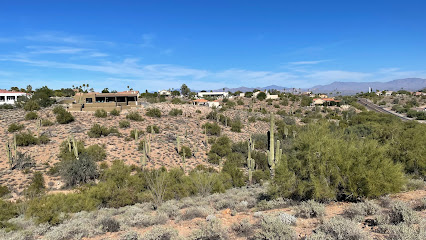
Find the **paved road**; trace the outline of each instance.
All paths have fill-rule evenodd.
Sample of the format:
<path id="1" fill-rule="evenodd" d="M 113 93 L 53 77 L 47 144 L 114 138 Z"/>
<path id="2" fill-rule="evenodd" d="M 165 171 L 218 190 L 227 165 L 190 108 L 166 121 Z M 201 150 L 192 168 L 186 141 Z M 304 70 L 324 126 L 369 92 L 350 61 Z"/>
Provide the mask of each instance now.
<path id="1" fill-rule="evenodd" d="M 360 98 L 362 99 L 358 99 L 358 103 L 362 104 L 363 105 L 367 108 L 374 111 L 382 113 L 391 114 L 398 117 L 399 118 L 405 121 L 413 120 L 413 119 L 403 116 L 391 111 L 389 111 L 380 107 L 377 105 L 367 100 L 368 99 Z"/>

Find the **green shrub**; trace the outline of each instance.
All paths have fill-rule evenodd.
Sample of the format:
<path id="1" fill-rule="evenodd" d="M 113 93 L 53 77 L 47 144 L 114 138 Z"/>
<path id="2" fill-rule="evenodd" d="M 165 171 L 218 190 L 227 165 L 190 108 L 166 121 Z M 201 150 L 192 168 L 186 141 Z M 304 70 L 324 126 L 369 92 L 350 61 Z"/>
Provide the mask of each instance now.
<path id="1" fill-rule="evenodd" d="M 119 110 L 114 108 L 114 109 L 110 111 L 110 115 L 115 116 L 119 116 L 120 115 L 120 111 Z"/>
<path id="2" fill-rule="evenodd" d="M 10 133 L 20 131 L 24 129 L 24 125 L 22 124 L 13 123 L 11 124 L 10 124 L 8 128 L 8 132 L 12 132 Z"/>
<path id="3" fill-rule="evenodd" d="M 103 109 L 97 109 L 95 112 L 95 117 L 100 118 L 106 118 L 107 116 L 107 112 Z"/>
<path id="4" fill-rule="evenodd" d="M 0 185 L 0 198 L 10 193 L 10 189 L 9 191 L 8 187 Z"/>
<path id="5" fill-rule="evenodd" d="M 35 112 L 28 112 L 25 116 L 25 120 L 33 120 L 38 118 L 38 114 Z"/>
<path id="6" fill-rule="evenodd" d="M 179 98 L 173 98 L 171 101 L 172 104 L 182 104 L 185 102 L 183 101 Z"/>
<path id="7" fill-rule="evenodd" d="M 215 142 L 212 146 L 209 152 L 209 162 L 214 164 L 218 164 L 219 162 L 216 163 L 216 160 L 220 160 L 225 157 L 232 152 L 231 146 L 232 142 L 227 136 L 222 136 L 218 138 L 217 138 Z"/>
<path id="8" fill-rule="evenodd" d="M 45 182 L 43 176 L 44 175 L 40 172 L 35 172 L 33 175 L 30 185 L 25 189 L 24 194 L 29 198 L 33 198 L 44 194 L 45 190 Z"/>
<path id="9" fill-rule="evenodd" d="M 0 229 L 11 229 L 15 228 L 13 225 L 7 222 L 8 220 L 18 216 L 19 215 L 18 208 L 17 204 L 7 201 L 0 199 Z"/>
<path id="10" fill-rule="evenodd" d="M 48 136 L 43 134 L 39 136 L 38 139 L 38 143 L 41 144 L 46 144 L 50 142 L 50 140 Z"/>
<path id="11" fill-rule="evenodd" d="M 392 204 L 391 203 L 389 214 L 389 222 L 394 225 L 402 223 L 409 224 L 409 225 L 418 223 L 419 222 L 419 218 L 414 210 L 409 207 L 406 203 L 398 201 Z"/>
<path id="12" fill-rule="evenodd" d="M 149 133 L 153 133 L 152 131 L 153 129 L 154 133 L 159 133 L 160 131 L 159 127 L 156 125 L 149 125 L 148 127 L 147 125 L 146 132 Z"/>
<path id="13" fill-rule="evenodd" d="M 41 125 L 44 126 L 52 126 L 54 123 L 51 121 L 47 119 L 42 119 Z"/>
<path id="14" fill-rule="evenodd" d="M 135 139 L 135 131 L 137 131 L 139 139 L 144 133 L 144 131 L 142 130 L 136 130 L 134 129 L 130 131 L 130 135 L 128 136 L 132 139 Z"/>
<path id="15" fill-rule="evenodd" d="M 134 121 L 142 121 L 144 120 L 140 114 L 138 112 L 134 111 L 135 112 L 131 112 L 126 115 L 126 118 Z"/>
<path id="16" fill-rule="evenodd" d="M 265 100 L 266 98 L 266 94 L 267 93 L 262 92 L 258 93 L 256 98 L 261 101 Z"/>
<path id="17" fill-rule="evenodd" d="M 170 116 L 176 116 L 184 114 L 182 113 L 184 112 L 180 109 L 177 109 L 173 108 L 169 113 Z"/>
<path id="18" fill-rule="evenodd" d="M 75 186 L 79 184 L 83 184 L 91 181 L 97 178 L 98 176 L 97 166 L 92 156 L 86 153 L 79 154 L 79 160 L 75 159 L 63 160 L 60 163 L 60 173 L 61 177 L 64 181 L 67 186 Z"/>
<path id="19" fill-rule="evenodd" d="M 234 132 L 241 132 L 241 130 L 243 126 L 243 125 L 240 119 L 236 119 L 232 121 L 230 125 L 231 127 L 231 131 Z"/>
<path id="20" fill-rule="evenodd" d="M 244 102 L 240 99 L 238 99 L 237 102 L 238 105 L 244 105 Z"/>
<path id="21" fill-rule="evenodd" d="M 130 122 L 126 120 L 120 120 L 119 123 L 119 127 L 122 128 L 129 128 L 130 126 Z"/>
<path id="22" fill-rule="evenodd" d="M 96 162 L 98 162 L 102 161 L 106 158 L 107 154 L 106 155 L 105 145 L 94 144 L 85 149 L 85 152 L 89 155 L 90 155 L 92 159 Z"/>
<path id="23" fill-rule="evenodd" d="M 88 133 L 88 136 L 92 138 L 98 138 L 102 136 L 107 136 L 113 133 L 115 134 L 119 134 L 118 130 L 117 129 L 112 127 L 110 128 L 108 128 L 104 126 L 98 124 L 94 124 L 91 128 Z"/>
<path id="24" fill-rule="evenodd" d="M 39 104 L 35 101 L 30 100 L 30 102 L 29 100 L 26 104 L 25 102 L 24 109 L 26 111 L 36 111 L 40 109 L 40 108 Z"/>
<path id="25" fill-rule="evenodd" d="M 58 109 L 56 112 L 55 109 L 57 109 L 57 107 L 55 107 L 54 112 L 56 115 L 56 119 L 59 124 L 66 124 L 70 123 L 74 121 L 74 118 L 72 114 L 64 109 L 65 108 L 58 108 Z M 60 109 L 62 109 L 63 110 L 58 110 Z"/>
<path id="26" fill-rule="evenodd" d="M 202 125 L 202 129 L 205 131 L 207 130 L 206 134 L 220 136 L 221 130 L 220 126 L 216 123 L 209 123 L 209 122 Z"/>
<path id="27" fill-rule="evenodd" d="M 39 143 L 37 138 L 29 131 L 27 132 L 23 132 L 16 134 L 16 145 L 19 146 L 23 146 L 36 145 Z"/>
<path id="28" fill-rule="evenodd" d="M 190 158 L 192 157 L 192 153 L 190 148 L 186 146 L 181 146 L 181 150 L 180 148 L 179 153 L 182 157 L 185 153 L 185 158 Z"/>
<path id="29" fill-rule="evenodd" d="M 16 107 L 14 105 L 10 104 L 2 104 L 1 106 L 0 104 L 0 109 L 13 109 Z"/>
<path id="30" fill-rule="evenodd" d="M 161 116 L 161 111 L 157 108 L 149 108 L 151 109 L 147 109 L 146 112 L 146 116 L 160 118 Z"/>

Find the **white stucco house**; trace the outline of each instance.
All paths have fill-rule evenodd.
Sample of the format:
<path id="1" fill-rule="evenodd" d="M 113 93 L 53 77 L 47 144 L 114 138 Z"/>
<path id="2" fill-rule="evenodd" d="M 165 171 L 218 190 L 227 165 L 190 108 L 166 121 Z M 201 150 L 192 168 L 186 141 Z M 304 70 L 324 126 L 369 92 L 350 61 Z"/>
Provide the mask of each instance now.
<path id="1" fill-rule="evenodd" d="M 15 104 L 19 96 L 26 96 L 27 94 L 23 92 L 17 92 L 5 90 L 0 89 L 0 105 L 7 104 Z"/>
<path id="2" fill-rule="evenodd" d="M 167 90 L 161 90 L 157 92 L 159 93 L 158 94 L 161 96 L 171 96 L 171 92 Z"/>
<path id="3" fill-rule="evenodd" d="M 267 91 L 265 89 L 264 93 L 266 94 L 266 99 L 279 99 L 279 96 L 277 95 L 272 95 Z M 263 91 L 258 91 L 254 93 L 253 94 L 253 98 L 257 98 L 258 94 L 262 92 Z"/>
<path id="4" fill-rule="evenodd" d="M 209 97 L 224 98 L 228 98 L 229 94 L 228 92 L 198 92 L 198 94 L 197 94 L 199 98 Z"/>

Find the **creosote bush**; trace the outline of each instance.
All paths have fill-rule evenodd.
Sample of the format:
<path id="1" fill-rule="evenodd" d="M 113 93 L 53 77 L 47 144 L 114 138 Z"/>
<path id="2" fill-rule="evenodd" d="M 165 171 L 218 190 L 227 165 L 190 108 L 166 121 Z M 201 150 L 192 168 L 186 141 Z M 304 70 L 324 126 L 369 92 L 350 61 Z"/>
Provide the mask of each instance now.
<path id="1" fill-rule="evenodd" d="M 104 126 L 98 124 L 94 124 L 87 134 L 88 134 L 89 137 L 94 138 L 98 138 L 102 136 L 107 136 L 111 134 L 115 134 L 119 135 L 119 133 L 117 129 L 112 127 L 110 128 L 108 128 Z"/>
<path id="2" fill-rule="evenodd" d="M 94 114 L 96 116 L 94 117 L 101 118 L 106 118 L 107 116 L 107 112 L 103 109 L 97 109 Z"/>
<path id="3" fill-rule="evenodd" d="M 185 158 L 190 158 L 192 157 L 192 153 L 190 148 L 186 146 L 181 146 L 181 150 L 180 148 L 179 153 L 182 157 L 185 153 Z"/>
<path id="4" fill-rule="evenodd" d="M 216 123 L 209 123 L 209 122 L 202 125 L 202 128 L 204 131 L 207 130 L 206 134 L 211 135 L 213 135 L 220 136 L 221 130 L 220 126 Z"/>
<path id="5" fill-rule="evenodd" d="M 126 116 L 127 119 L 134 121 L 142 121 L 144 120 L 140 114 L 136 111 L 135 111 L 128 113 Z"/>
<path id="6" fill-rule="evenodd" d="M 172 108 L 174 109 L 170 110 L 169 115 L 172 116 L 176 116 L 184 114 L 182 113 L 184 112 L 180 109 Z"/>
<path id="7" fill-rule="evenodd" d="M 146 116 L 160 118 L 162 114 L 161 115 L 161 111 L 157 108 L 149 108 L 151 109 L 147 109 L 146 112 Z"/>
<path id="8" fill-rule="evenodd" d="M 24 125 L 22 124 L 21 124 L 14 123 L 10 124 L 8 128 L 8 132 L 12 133 L 15 132 L 20 131 L 24 129 Z"/>
<path id="9" fill-rule="evenodd" d="M 24 106 L 24 110 L 27 111 L 36 111 L 40 109 L 40 107 L 38 103 L 36 101 L 31 100 L 27 102 L 26 102 Z"/>
<path id="10" fill-rule="evenodd" d="M 57 106 L 53 109 L 53 113 L 56 115 L 56 119 L 59 124 L 67 124 L 74 121 L 74 118 L 72 114 L 66 110 L 61 106 Z"/>
<path id="11" fill-rule="evenodd" d="M 25 120 L 34 120 L 38 118 L 38 114 L 35 112 L 31 112 L 33 111 L 29 112 L 25 115 Z"/>
<path id="12" fill-rule="evenodd" d="M 160 128 L 156 125 L 150 125 L 146 127 L 146 132 L 149 133 L 156 133 L 156 134 L 160 132 Z M 154 131 L 155 132 L 152 132 L 152 128 Z"/>
<path id="13" fill-rule="evenodd" d="M 114 109 L 110 111 L 110 115 L 115 116 L 119 116 L 120 115 L 120 111 L 118 109 L 114 108 Z"/>
<path id="14" fill-rule="evenodd" d="M 130 122 L 126 120 L 120 120 L 119 123 L 119 127 L 124 129 L 125 128 L 129 128 L 130 126 Z"/>
<path id="15" fill-rule="evenodd" d="M 48 119 L 42 119 L 41 125 L 44 126 L 50 126 L 54 125 L 54 123 Z"/>

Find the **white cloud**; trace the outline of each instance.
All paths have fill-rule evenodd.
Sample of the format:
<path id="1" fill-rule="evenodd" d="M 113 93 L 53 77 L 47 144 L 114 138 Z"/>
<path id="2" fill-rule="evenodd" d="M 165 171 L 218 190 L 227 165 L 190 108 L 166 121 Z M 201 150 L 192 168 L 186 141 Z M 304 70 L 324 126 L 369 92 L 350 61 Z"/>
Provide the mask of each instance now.
<path id="1" fill-rule="evenodd" d="M 29 53 L 32 54 L 75 54 L 84 52 L 91 51 L 90 49 L 80 48 L 71 47 L 63 46 L 28 46 L 25 48 L 31 49 Z"/>

